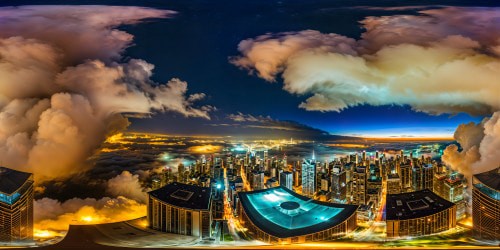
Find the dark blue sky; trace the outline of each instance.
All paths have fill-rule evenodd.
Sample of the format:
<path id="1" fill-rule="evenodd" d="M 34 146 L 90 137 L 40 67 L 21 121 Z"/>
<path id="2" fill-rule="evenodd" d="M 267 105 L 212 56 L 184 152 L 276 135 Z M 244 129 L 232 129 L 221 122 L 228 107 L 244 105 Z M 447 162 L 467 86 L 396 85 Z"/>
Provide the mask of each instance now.
<path id="1" fill-rule="evenodd" d="M 473 121 L 480 121 L 483 117 L 472 117 L 466 114 L 434 116 L 412 111 L 408 106 L 383 106 L 375 107 L 366 105 L 350 108 L 339 113 L 308 111 L 298 108 L 299 104 L 309 97 L 292 95 L 282 90 L 281 78 L 275 83 L 269 83 L 228 63 L 228 57 L 238 55 L 237 46 L 240 41 L 270 32 L 296 31 L 311 29 L 326 33 L 335 33 L 358 39 L 362 31 L 358 22 L 367 16 L 373 16 L 403 14 L 413 14 L 415 11 L 388 11 L 345 8 L 351 6 L 373 6 L 375 1 L 273 1 L 269 0 L 249 1 L 190 1 L 184 0 L 172 1 L 159 0 L 155 1 L 70 1 L 75 4 L 138 5 L 174 10 L 179 12 L 175 18 L 156 20 L 132 26 L 120 27 L 135 36 L 134 46 L 126 50 L 125 58 L 141 58 L 155 65 L 153 80 L 163 83 L 174 77 L 187 81 L 190 92 L 204 92 L 209 97 L 201 103 L 215 106 L 218 110 L 212 114 L 212 120 L 208 121 L 200 118 L 185 118 L 175 113 L 157 114 L 152 119 L 132 119 L 131 130 L 148 131 L 181 134 L 221 134 L 238 132 L 238 130 L 224 131 L 224 129 L 209 124 L 228 123 L 227 115 L 239 112 L 246 114 L 268 116 L 280 120 L 291 120 L 335 134 L 358 135 L 427 135 L 446 134 L 451 135 L 458 124 Z M 487 6 L 489 2 L 471 1 L 377 1 L 375 6 L 434 5 L 462 5 Z M 5 1 L 2 5 L 41 4 L 37 1 Z M 68 2 L 55 1 L 43 3 L 59 4 Z M 258 133 L 258 129 L 250 133 Z"/>

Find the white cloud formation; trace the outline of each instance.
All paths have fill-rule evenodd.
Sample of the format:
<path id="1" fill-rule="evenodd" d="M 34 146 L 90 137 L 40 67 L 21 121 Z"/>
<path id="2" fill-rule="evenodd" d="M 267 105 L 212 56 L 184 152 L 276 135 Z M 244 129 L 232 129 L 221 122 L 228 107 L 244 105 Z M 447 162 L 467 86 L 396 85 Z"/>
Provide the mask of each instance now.
<path id="1" fill-rule="evenodd" d="M 0 159 L 5 166 L 34 173 L 38 181 L 60 178 L 87 170 L 89 166 L 85 162 L 108 136 L 123 130 L 129 125 L 128 115 L 146 117 L 155 112 L 176 112 L 188 117 L 198 117 L 210 119 L 209 112 L 215 108 L 208 106 L 195 107 L 195 103 L 206 96 L 202 93 L 187 94 L 187 83 L 175 78 L 162 85 L 150 80 L 155 66 L 138 59 L 121 60 L 121 54 L 132 42 L 133 36 L 114 27 L 125 24 L 135 24 L 146 18 L 169 18 L 176 12 L 139 7 L 97 6 L 23 6 L 0 8 L 0 85 Z"/>
<path id="2" fill-rule="evenodd" d="M 147 18 L 171 18 L 177 13 L 173 11 L 131 6 L 95 6 L 81 5 L 69 6 L 47 5 L 45 6 L 25 6 L 0 8 L 0 37 L 14 37 L 19 36 L 45 42 L 49 44 L 64 54 L 62 61 L 68 64 L 81 62 L 86 59 L 96 59 L 108 62 L 121 58 L 121 53 L 132 44 L 133 36 L 128 33 L 114 28 L 120 25 L 127 24 L 136 24 Z"/>
<path id="3" fill-rule="evenodd" d="M 402 15 L 365 18 L 361 23 L 366 30 L 358 41 L 335 34 L 323 34 L 317 31 L 288 32 L 275 34 L 270 34 L 242 41 L 238 48 L 242 55 L 230 59 L 231 63 L 243 68 L 256 71 L 259 76 L 268 81 L 275 81 L 277 75 L 281 73 L 284 81 L 284 89 L 288 92 L 301 95 L 312 95 L 299 106 L 307 110 L 326 111 L 338 111 L 361 104 L 380 105 L 410 105 L 413 109 L 434 114 L 466 112 L 472 114 L 490 114 L 500 108 L 500 62 L 497 52 L 499 45 L 499 27 L 496 20 L 500 18 L 500 8 L 468 8 L 448 7 L 444 8 L 419 11 L 420 15 Z"/>
<path id="4" fill-rule="evenodd" d="M 354 55 L 358 53 L 353 49 L 356 40 L 335 34 L 325 34 L 312 30 L 305 30 L 298 32 L 285 32 L 277 34 L 268 34 L 260 36 L 254 39 L 247 39 L 240 42 L 237 49 L 245 55 L 243 56 L 230 58 L 231 63 L 235 64 L 241 68 L 246 69 L 251 71 L 256 70 L 258 75 L 268 81 L 275 81 L 275 77 L 277 73 L 281 72 L 286 65 L 287 60 L 291 57 L 300 52 L 307 49 L 312 49 L 320 53 L 334 52 Z"/>
<path id="5" fill-rule="evenodd" d="M 311 96 L 299 105 L 304 109 L 324 112 L 341 110 L 361 104 L 377 105 L 409 105 L 415 110 L 435 114 L 464 112 L 475 115 L 493 115 L 479 124 L 465 124 L 458 126 L 454 136 L 463 149 L 451 144 L 444 152 L 442 159 L 448 165 L 464 174 L 471 181 L 472 175 L 500 167 L 500 24 L 500 8 L 443 7 L 421 10 L 418 15 L 397 15 L 366 18 L 360 22 L 365 30 L 359 40 L 353 41 L 349 38 L 334 34 L 324 34 L 314 31 L 290 32 L 266 35 L 242 41 L 239 46 L 240 56 L 231 58 L 230 62 L 242 68 L 257 72 L 258 76 L 268 81 L 275 81 L 277 75 L 281 74 L 286 92 Z M 332 45 L 344 40 L 342 49 Z"/>
<path id="6" fill-rule="evenodd" d="M 142 188 L 141 184 L 139 180 L 139 175 L 131 173 L 127 171 L 123 171 L 120 175 L 114 177 L 108 180 L 107 185 L 107 192 L 111 194 L 114 197 L 123 196 L 145 204 L 147 200 L 147 189 Z"/>
<path id="7" fill-rule="evenodd" d="M 468 196 L 467 198 L 469 203 L 471 202 L 472 192 L 472 176 L 481 173 L 500 167 L 500 111 L 496 111 L 490 118 L 485 118 L 481 123 L 475 124 L 474 123 L 462 124 L 456 129 L 454 136 L 455 140 L 459 143 L 462 149 L 460 151 L 457 146 L 453 144 L 447 147 L 443 152 L 442 159 L 445 164 L 465 175 L 468 182 L 468 186 L 467 190 Z"/>

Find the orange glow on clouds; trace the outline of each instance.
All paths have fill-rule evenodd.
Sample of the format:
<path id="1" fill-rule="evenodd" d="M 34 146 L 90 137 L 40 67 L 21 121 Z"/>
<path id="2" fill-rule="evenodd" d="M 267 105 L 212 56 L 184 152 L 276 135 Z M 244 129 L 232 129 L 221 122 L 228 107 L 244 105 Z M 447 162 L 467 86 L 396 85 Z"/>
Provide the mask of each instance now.
<path id="1" fill-rule="evenodd" d="M 214 153 L 219 152 L 222 148 L 223 147 L 219 146 L 209 144 L 207 145 L 195 146 L 189 147 L 189 151 L 195 153 Z"/>
<path id="2" fill-rule="evenodd" d="M 55 217 L 46 218 L 35 221 L 34 228 L 34 237 L 43 239 L 66 235 L 65 234 L 71 224 L 78 225 L 96 224 L 109 223 L 130 220 L 146 216 L 146 205 L 130 199 L 121 196 L 116 198 L 103 198 L 99 200 L 89 199 L 82 200 L 78 199 L 70 200 L 71 204 L 58 204 L 43 208 L 58 211 L 63 210 L 60 214 Z M 80 206 L 75 210 L 71 210 L 70 206 Z"/>

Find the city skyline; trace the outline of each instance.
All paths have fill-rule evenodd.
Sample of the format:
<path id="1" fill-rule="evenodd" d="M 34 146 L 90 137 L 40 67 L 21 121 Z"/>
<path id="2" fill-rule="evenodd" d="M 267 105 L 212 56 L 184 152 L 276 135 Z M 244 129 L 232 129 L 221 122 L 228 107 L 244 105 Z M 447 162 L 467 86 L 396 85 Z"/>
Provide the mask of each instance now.
<path id="1" fill-rule="evenodd" d="M 487 0 L 425 1 L 311 0 L 164 0 L 80 0 L 69 3 L 58 0 L 7 0 L 0 2 L 0 247 L 33 247 L 42 249 L 214 247 L 237 248 L 320 248 L 491 247 L 500 244 L 500 24 L 500 5 Z"/>

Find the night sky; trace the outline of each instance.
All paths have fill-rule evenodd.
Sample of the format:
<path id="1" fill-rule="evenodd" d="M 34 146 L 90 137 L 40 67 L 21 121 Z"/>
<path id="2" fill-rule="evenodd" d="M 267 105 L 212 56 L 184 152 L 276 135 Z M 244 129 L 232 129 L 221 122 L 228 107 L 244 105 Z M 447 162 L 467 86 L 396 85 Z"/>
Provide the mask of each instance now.
<path id="1" fill-rule="evenodd" d="M 162 84 L 172 78 L 179 78 L 188 83 L 189 92 L 193 93 L 204 92 L 208 97 L 197 104 L 215 106 L 218 110 L 211 112 L 211 120 L 200 118 L 187 118 L 177 113 L 171 112 L 154 114 L 150 119 L 131 119 L 129 130 L 178 134 L 213 134 L 224 135 L 265 133 L 265 128 L 251 129 L 240 126 L 220 126 L 220 124 L 234 124 L 227 115 L 240 113 L 247 115 L 269 117 L 275 121 L 292 121 L 334 134 L 364 136 L 444 136 L 451 137 L 455 129 L 460 123 L 481 121 L 484 116 L 472 116 L 464 113 L 435 115 L 413 111 L 410 106 L 391 105 L 373 106 L 364 104 L 337 112 L 306 111 L 297 106 L 311 95 L 305 94 L 291 94 L 283 90 L 283 80 L 279 75 L 276 82 L 270 83 L 229 63 L 229 57 L 239 55 L 237 48 L 240 41 L 267 33 L 312 29 L 325 33 L 334 33 L 357 39 L 363 31 L 359 21 L 368 16 L 415 14 L 417 10 L 399 10 L 391 11 L 352 7 L 374 5 L 373 1 L 186 1 L 161 1 L 72 1 L 73 4 L 136 5 L 173 10 L 179 12 L 173 18 L 156 19 L 135 25 L 126 25 L 119 28 L 134 35 L 134 45 L 125 51 L 124 60 L 139 58 L 155 65 L 153 80 Z M 418 1 L 377 1 L 376 6 L 401 6 L 418 4 L 424 6 L 450 5 L 459 6 L 488 6 L 490 2 L 466 1 Z M 2 5 L 42 4 L 38 1 L 3 1 Z M 44 3 L 57 4 L 62 2 L 43 1 Z M 271 130 L 279 133 L 283 130 Z"/>

